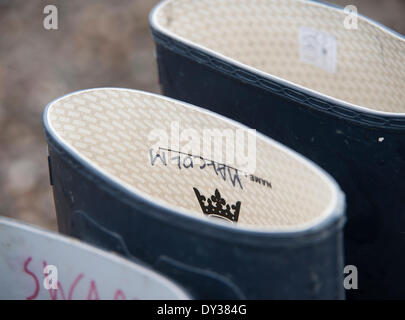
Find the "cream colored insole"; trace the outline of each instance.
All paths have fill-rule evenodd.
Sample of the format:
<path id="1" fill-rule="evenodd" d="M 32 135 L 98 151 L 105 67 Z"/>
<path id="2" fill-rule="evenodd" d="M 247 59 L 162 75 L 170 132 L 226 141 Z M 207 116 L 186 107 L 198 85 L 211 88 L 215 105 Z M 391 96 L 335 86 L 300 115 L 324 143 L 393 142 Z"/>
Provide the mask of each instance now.
<path id="1" fill-rule="evenodd" d="M 358 21 L 358 29 L 346 29 L 345 26 L 353 26 L 347 14 L 334 8 L 307 1 L 292 0 L 169 0 L 155 12 L 154 21 L 163 30 L 249 66 L 326 95 L 357 105 L 380 111 L 399 113 L 405 113 L 405 41 L 360 17 Z"/>
<path id="2" fill-rule="evenodd" d="M 226 218 L 243 226 L 286 228 L 297 228 L 315 224 L 324 219 L 330 214 L 336 201 L 336 187 L 326 175 L 301 157 L 269 139 L 250 131 L 236 123 L 201 109 L 162 97 L 126 89 L 92 89 L 63 97 L 51 104 L 48 113 L 48 120 L 53 132 L 65 143 L 94 166 L 129 187 L 162 203 L 186 210 L 197 216 L 204 217 L 210 215 Z M 240 154 L 253 157 L 243 159 Z M 204 138 L 209 136 L 213 132 L 212 139 Z M 207 141 L 212 141 L 208 148 Z"/>

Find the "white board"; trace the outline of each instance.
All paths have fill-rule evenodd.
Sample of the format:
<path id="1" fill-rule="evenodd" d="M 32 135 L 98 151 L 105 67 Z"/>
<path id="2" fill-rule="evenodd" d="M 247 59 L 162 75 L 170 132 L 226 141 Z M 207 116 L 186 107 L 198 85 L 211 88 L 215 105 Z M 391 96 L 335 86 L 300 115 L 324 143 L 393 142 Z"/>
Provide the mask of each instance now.
<path id="1" fill-rule="evenodd" d="M 0 299 L 74 299 L 189 299 L 186 293 L 172 282 L 149 269 L 119 257 L 71 238 L 50 232 L 5 218 L 0 218 Z M 57 289 L 51 288 L 57 283 Z M 44 274 L 44 266 L 48 267 Z"/>

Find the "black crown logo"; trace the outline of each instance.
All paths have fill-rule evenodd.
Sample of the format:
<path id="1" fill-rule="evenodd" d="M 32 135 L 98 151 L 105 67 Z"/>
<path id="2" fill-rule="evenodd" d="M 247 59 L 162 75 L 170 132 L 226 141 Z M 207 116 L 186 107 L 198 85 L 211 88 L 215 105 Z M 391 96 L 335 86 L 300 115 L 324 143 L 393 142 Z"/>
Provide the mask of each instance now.
<path id="1" fill-rule="evenodd" d="M 233 222 L 237 222 L 238 220 L 241 203 L 242 202 L 238 201 L 234 204 L 230 205 L 226 203 L 225 199 L 222 198 L 220 192 L 216 188 L 214 195 L 207 199 L 204 195 L 201 195 L 198 189 L 194 187 L 193 189 L 199 202 L 201 208 L 204 214 L 208 216 L 212 216 L 220 218 Z"/>

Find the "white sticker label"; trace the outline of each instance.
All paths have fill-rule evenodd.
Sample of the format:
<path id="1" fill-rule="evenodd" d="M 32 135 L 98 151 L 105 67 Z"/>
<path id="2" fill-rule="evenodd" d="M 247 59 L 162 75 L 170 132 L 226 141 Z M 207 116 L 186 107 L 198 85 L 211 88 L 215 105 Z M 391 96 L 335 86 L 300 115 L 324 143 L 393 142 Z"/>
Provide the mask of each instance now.
<path id="1" fill-rule="evenodd" d="M 302 62 L 310 64 L 318 67 L 332 73 L 336 72 L 337 56 L 337 42 L 334 36 L 322 31 L 307 27 L 301 27 L 299 31 L 300 53 L 300 58 Z"/>

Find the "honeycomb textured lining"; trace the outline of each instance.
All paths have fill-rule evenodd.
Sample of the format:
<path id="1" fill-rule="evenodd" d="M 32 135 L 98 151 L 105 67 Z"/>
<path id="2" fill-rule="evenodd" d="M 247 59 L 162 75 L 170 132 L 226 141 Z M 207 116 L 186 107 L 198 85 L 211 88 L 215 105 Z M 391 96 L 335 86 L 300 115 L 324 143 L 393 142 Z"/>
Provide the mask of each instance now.
<path id="1" fill-rule="evenodd" d="M 324 219 L 335 210 L 337 191 L 333 182 L 321 171 L 298 155 L 270 140 L 254 134 L 255 140 L 256 156 L 254 176 L 246 171 L 239 171 L 237 162 L 227 162 L 226 153 L 232 145 L 223 140 L 221 148 L 215 150 L 215 140 L 212 140 L 212 159 L 201 160 L 197 157 L 206 154 L 190 149 L 190 141 L 195 144 L 195 140 L 187 139 L 190 132 L 202 138 L 205 131 L 215 129 L 224 132 L 234 132 L 235 144 L 244 147 L 247 155 L 249 135 L 245 134 L 236 140 L 237 130 L 245 132 L 246 128 L 198 108 L 158 96 L 127 89 L 93 89 L 66 96 L 55 101 L 49 107 L 47 117 L 51 132 L 92 165 L 117 180 L 125 186 L 166 204 L 182 208 L 196 216 L 205 217 L 194 188 L 198 190 L 199 194 L 208 198 L 215 195 L 217 190 L 226 203 L 231 206 L 240 202 L 238 225 L 268 228 L 292 229 L 313 225 Z M 177 147 L 172 146 L 172 131 L 175 124 L 179 127 L 180 140 Z M 166 132 L 169 140 L 157 138 L 156 133 Z M 238 169 L 237 180 L 233 169 Z M 155 158 L 158 151 L 162 158 Z M 164 156 L 167 162 L 161 161 Z"/>
<path id="2" fill-rule="evenodd" d="M 155 12 L 155 22 L 162 30 L 256 69 L 304 87 L 346 102 L 378 111 L 397 113 L 405 113 L 405 40 L 364 19 L 359 17 L 357 30 L 345 29 L 344 22 L 348 15 L 341 10 L 313 2 L 293 0 L 168 0 Z M 329 51 L 332 41 L 335 46 L 335 55 L 330 55 L 326 62 L 320 58 L 312 57 L 317 63 L 308 63 L 308 59 L 302 59 L 302 47 L 314 45 L 299 39 L 316 35 L 328 38 L 323 44 Z M 323 68 L 322 64 L 333 64 L 333 68 Z"/>

